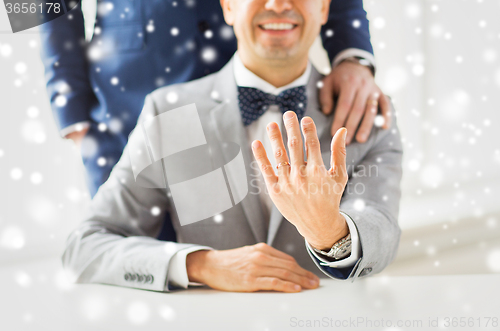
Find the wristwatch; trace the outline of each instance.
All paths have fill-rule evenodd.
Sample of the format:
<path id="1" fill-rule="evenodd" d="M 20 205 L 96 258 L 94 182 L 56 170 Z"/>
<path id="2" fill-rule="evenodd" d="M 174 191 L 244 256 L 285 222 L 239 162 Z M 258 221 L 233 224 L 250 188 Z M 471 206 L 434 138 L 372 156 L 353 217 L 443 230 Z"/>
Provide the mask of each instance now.
<path id="1" fill-rule="evenodd" d="M 339 64 L 345 61 L 347 62 L 351 62 L 356 63 L 368 68 L 372 73 L 372 75 L 375 75 L 375 69 L 371 62 L 366 59 L 362 57 L 356 56 L 350 56 L 352 57 L 348 57 L 339 62 Z"/>
<path id="2" fill-rule="evenodd" d="M 333 245 L 333 247 L 328 251 L 324 251 L 319 249 L 313 248 L 315 252 L 327 257 L 337 260 L 343 259 L 349 255 L 350 255 L 352 246 L 351 243 L 351 237 L 350 233 L 345 237 L 343 238 Z"/>

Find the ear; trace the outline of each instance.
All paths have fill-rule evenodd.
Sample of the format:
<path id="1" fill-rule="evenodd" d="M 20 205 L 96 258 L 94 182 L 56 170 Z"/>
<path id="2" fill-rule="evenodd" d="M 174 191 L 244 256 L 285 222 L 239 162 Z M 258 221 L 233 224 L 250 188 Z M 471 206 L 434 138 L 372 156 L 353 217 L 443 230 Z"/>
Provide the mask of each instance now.
<path id="1" fill-rule="evenodd" d="M 226 24 L 233 26 L 234 22 L 234 14 L 232 0 L 220 0 L 220 4 L 222 8 L 223 13 Z"/>
<path id="2" fill-rule="evenodd" d="M 321 0 L 322 4 L 321 15 L 321 25 L 327 24 L 329 12 L 330 8 L 331 0 Z M 220 0 L 222 1 L 224 0 Z"/>

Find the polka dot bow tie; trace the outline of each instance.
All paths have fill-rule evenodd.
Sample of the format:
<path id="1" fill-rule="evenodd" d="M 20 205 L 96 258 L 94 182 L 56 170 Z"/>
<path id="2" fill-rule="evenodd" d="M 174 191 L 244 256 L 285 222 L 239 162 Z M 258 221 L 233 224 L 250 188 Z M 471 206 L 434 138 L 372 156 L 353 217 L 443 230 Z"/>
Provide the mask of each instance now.
<path id="1" fill-rule="evenodd" d="M 282 113 L 284 113 L 289 110 L 293 111 L 296 113 L 299 120 L 303 117 L 306 109 L 307 101 L 306 90 L 305 86 L 300 86 L 285 90 L 278 95 L 269 94 L 255 88 L 245 87 L 238 87 L 238 95 L 239 105 L 244 125 L 247 126 L 257 119 L 266 112 L 270 105 L 278 105 Z"/>

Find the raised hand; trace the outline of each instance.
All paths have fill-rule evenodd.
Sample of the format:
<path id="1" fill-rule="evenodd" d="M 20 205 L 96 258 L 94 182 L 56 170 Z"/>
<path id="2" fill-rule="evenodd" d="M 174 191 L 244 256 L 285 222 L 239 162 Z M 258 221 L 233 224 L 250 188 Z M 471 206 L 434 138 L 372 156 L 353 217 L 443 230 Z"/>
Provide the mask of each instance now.
<path id="1" fill-rule="evenodd" d="M 288 138 L 289 157 L 286 152 L 281 133 L 276 123 L 270 123 L 267 128 L 278 170 L 277 175 L 272 167 L 262 143 L 258 141 L 252 142 L 252 150 L 264 178 L 268 191 L 273 202 L 285 218 L 296 227 L 298 231 L 308 242 L 311 246 L 321 249 L 330 249 L 334 243 L 349 233 L 347 223 L 339 211 L 340 201 L 348 180 L 346 166 L 345 138 L 347 131 L 344 127 L 338 130 L 332 140 L 331 147 L 331 169 L 326 169 L 321 156 L 320 145 L 316 130 L 316 126 L 310 117 L 303 118 L 301 123 L 304 136 L 307 156 L 307 162 L 304 161 L 303 146 L 298 119 L 294 112 L 288 111 L 283 116 Z"/>

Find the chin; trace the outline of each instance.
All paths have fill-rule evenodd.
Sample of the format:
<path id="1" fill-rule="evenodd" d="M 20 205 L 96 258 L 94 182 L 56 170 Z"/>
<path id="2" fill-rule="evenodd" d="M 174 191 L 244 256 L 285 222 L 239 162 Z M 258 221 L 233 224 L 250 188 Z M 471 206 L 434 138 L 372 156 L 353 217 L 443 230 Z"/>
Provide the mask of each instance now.
<path id="1" fill-rule="evenodd" d="M 281 60 L 293 58 L 297 53 L 298 47 L 294 47 L 272 46 L 268 46 L 258 45 L 255 49 L 259 56 L 266 59 L 271 60 Z"/>

